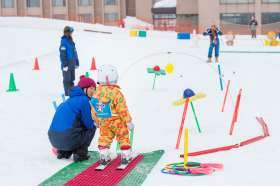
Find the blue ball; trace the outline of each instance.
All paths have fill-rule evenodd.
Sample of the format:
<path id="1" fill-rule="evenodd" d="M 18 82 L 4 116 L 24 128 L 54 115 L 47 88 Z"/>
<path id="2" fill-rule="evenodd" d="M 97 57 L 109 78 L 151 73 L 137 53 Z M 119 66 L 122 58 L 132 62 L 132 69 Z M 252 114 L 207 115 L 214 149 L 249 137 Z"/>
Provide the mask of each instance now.
<path id="1" fill-rule="evenodd" d="M 186 89 L 183 94 L 183 98 L 187 98 L 191 97 L 195 95 L 194 91 L 190 89 Z"/>

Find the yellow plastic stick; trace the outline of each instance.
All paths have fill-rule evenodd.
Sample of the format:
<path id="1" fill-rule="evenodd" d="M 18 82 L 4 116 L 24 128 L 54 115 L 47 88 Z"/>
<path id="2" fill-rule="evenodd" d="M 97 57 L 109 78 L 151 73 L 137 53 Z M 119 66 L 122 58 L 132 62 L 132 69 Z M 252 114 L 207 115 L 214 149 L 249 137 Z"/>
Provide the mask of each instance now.
<path id="1" fill-rule="evenodd" d="M 185 137 L 183 138 L 185 138 L 184 142 L 185 140 L 184 147 L 184 168 L 187 169 L 188 159 L 188 142 L 189 144 L 188 137 L 188 130 L 189 129 L 185 128 Z"/>

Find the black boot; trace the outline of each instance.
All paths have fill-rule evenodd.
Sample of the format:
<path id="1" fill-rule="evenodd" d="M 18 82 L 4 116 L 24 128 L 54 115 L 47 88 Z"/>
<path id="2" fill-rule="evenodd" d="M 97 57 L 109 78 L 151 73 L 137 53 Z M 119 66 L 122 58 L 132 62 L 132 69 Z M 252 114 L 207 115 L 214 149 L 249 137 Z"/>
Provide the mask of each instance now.
<path id="1" fill-rule="evenodd" d="M 74 162 L 81 162 L 89 159 L 90 157 L 88 154 L 88 150 L 86 149 L 79 149 L 75 151 L 73 157 Z"/>
<path id="2" fill-rule="evenodd" d="M 90 156 L 88 155 L 84 155 L 74 154 L 73 156 L 74 162 L 81 162 L 87 160 L 89 160 Z"/>
<path id="3" fill-rule="evenodd" d="M 69 159 L 71 157 L 72 153 L 72 151 L 66 151 L 58 150 L 57 160 L 58 159 L 64 159 L 62 158 Z"/>

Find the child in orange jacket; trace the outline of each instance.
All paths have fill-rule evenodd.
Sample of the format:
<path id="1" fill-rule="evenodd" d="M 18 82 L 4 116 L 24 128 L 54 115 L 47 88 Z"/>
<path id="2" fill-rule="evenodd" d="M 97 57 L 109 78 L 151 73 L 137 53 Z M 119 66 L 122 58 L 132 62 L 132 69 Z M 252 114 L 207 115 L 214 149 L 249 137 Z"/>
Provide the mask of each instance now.
<path id="1" fill-rule="evenodd" d="M 98 125 L 100 129 L 100 136 L 98 142 L 98 146 L 100 153 L 101 164 L 107 164 L 111 159 L 109 154 L 109 150 L 115 136 L 117 140 L 120 145 L 122 161 L 122 163 L 126 163 L 130 160 L 131 156 L 130 152 L 131 146 L 129 138 L 129 130 L 134 130 L 134 124 L 132 123 L 132 119 L 127 106 L 125 98 L 121 91 L 121 88 L 117 85 L 118 79 L 118 74 L 117 70 L 114 66 L 108 65 L 103 65 L 98 70 L 98 81 L 99 85 L 91 101 L 92 109 L 92 115 Z"/>

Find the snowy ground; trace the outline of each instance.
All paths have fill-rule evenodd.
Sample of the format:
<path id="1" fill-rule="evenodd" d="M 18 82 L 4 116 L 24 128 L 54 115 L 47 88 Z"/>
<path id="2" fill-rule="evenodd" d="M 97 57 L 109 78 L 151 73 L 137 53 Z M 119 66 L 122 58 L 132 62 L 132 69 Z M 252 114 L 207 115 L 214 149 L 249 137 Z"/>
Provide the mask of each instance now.
<path id="1" fill-rule="evenodd" d="M 54 111 L 52 104 L 52 100 L 59 100 L 62 92 L 62 80 L 58 55 L 58 48 L 62 29 L 66 24 L 74 26 L 76 31 L 74 35 L 79 54 L 81 66 L 77 73 L 77 77 L 89 70 L 92 56 L 96 58 L 97 66 L 104 64 L 115 64 L 119 69 L 121 78 L 120 83 L 126 96 L 136 126 L 135 143 L 135 150 L 143 152 L 164 149 L 166 153 L 149 176 L 144 185 L 192 185 L 196 186 L 209 185 L 227 185 L 237 186 L 252 185 L 256 186 L 271 185 L 276 185 L 280 151 L 278 147 L 280 138 L 278 132 L 280 128 L 278 114 L 280 89 L 278 83 L 280 76 L 279 54 L 221 54 L 221 65 L 225 80 L 231 79 L 232 83 L 228 102 L 225 113 L 220 112 L 223 94 L 219 89 L 219 84 L 216 64 L 205 64 L 208 44 L 208 38 L 200 36 L 198 47 L 194 47 L 192 41 L 180 41 L 176 39 L 176 33 L 170 32 L 149 32 L 147 38 L 130 38 L 127 30 L 99 25 L 91 25 L 69 22 L 30 18 L 6 18 L 0 17 L 0 118 L 0 147 L 1 151 L 0 160 L 0 169 L 1 185 L 36 185 L 72 161 L 58 161 L 50 152 L 51 147 L 48 140 L 47 133 Z M 165 175 L 159 172 L 165 163 L 181 161 L 178 155 L 183 152 L 182 145 L 180 150 L 175 150 L 175 145 L 181 118 L 182 107 L 173 107 L 172 102 L 180 98 L 185 88 L 191 88 L 197 92 L 205 92 L 209 97 L 195 103 L 203 133 L 199 134 L 196 129 L 194 119 L 190 113 L 187 118 L 186 124 L 190 129 L 190 150 L 194 151 L 221 145 L 228 145 L 260 134 L 261 130 L 254 117 L 261 116 L 268 122 L 271 133 L 271 137 L 250 146 L 227 152 L 192 158 L 189 160 L 204 162 L 219 162 L 224 164 L 225 169 L 210 176 L 200 177 L 184 177 Z M 222 50 L 279 51 L 280 47 L 272 48 L 262 46 L 262 39 L 252 40 L 245 36 L 238 36 L 235 47 L 221 46 Z M 152 91 L 152 76 L 146 73 L 146 68 L 157 64 L 163 67 L 168 63 L 173 63 L 175 67 L 174 74 L 158 78 L 155 91 Z M 229 129 L 236 95 L 239 88 L 243 88 L 240 113 L 240 117 L 233 136 L 228 136 Z M 19 92 L 14 93 L 7 93 L 9 74 L 14 73 Z M 41 69 L 39 72 L 32 71 L 33 59 L 38 55 Z M 113 35 L 84 32 L 84 28 L 112 32 Z M 91 150 L 96 150 L 98 133 L 91 146 Z M 93 78 L 97 74 L 91 73 Z"/>

